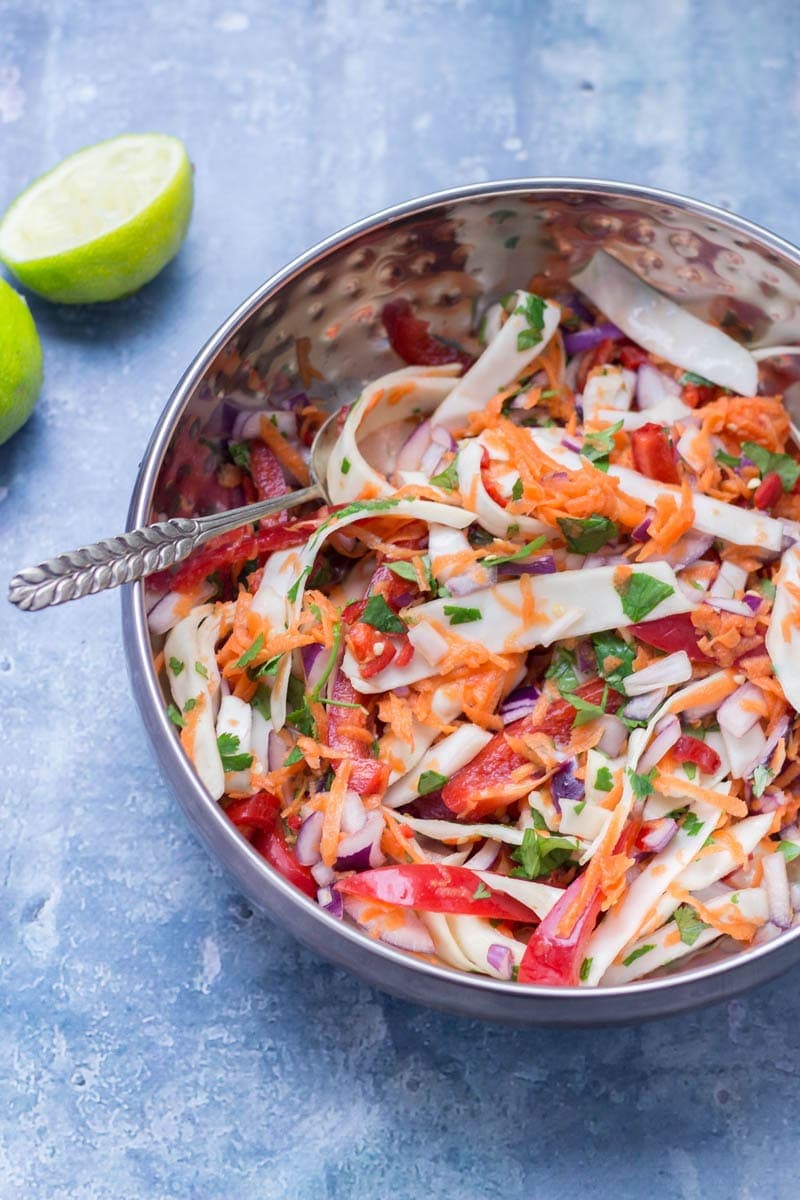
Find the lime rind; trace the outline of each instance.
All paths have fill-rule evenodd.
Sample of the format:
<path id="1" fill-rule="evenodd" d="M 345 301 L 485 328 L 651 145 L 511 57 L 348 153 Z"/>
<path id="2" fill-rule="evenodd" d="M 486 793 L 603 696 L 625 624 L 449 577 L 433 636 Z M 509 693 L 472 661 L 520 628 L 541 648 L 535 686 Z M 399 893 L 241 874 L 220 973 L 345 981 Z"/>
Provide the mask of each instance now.
<path id="1" fill-rule="evenodd" d="M 0 278 L 0 445 L 8 440 L 27 420 L 32 412 L 41 389 L 43 374 L 43 363 L 41 346 L 34 322 L 25 300 L 7 283 Z"/>

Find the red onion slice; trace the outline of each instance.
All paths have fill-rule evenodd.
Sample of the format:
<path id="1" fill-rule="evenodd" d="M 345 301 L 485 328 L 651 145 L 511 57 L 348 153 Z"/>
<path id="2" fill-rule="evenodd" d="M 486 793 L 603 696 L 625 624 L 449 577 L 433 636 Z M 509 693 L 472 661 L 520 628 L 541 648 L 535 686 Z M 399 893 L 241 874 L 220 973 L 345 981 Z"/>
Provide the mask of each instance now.
<path id="1" fill-rule="evenodd" d="M 606 714 L 598 720 L 604 729 L 597 747 L 612 758 L 618 757 L 628 737 L 628 730 L 620 719 L 610 714 Z"/>
<path id="2" fill-rule="evenodd" d="M 385 827 L 381 814 L 373 811 L 360 829 L 344 838 L 339 844 L 336 863 L 336 870 L 363 870 L 383 865 L 385 858 L 380 847 L 380 840 Z"/>
<path id="3" fill-rule="evenodd" d="M 551 778 L 551 796 L 556 807 L 561 813 L 561 799 L 579 801 L 583 799 L 585 794 L 585 787 L 583 781 L 576 778 L 577 760 L 569 759 L 561 765 Z"/>
<path id="4" fill-rule="evenodd" d="M 653 821 L 649 823 L 650 828 L 639 837 L 638 844 L 647 852 L 656 854 L 665 849 L 677 832 L 678 824 L 673 818 L 665 817 Z"/>
<path id="5" fill-rule="evenodd" d="M 510 563 L 501 564 L 496 568 L 498 576 L 502 578 L 517 577 L 521 575 L 542 575 L 556 573 L 557 568 L 553 554 L 544 554 L 528 562 L 521 560 Z"/>
<path id="6" fill-rule="evenodd" d="M 689 681 L 692 676 L 692 665 L 685 651 L 678 651 L 655 661 L 648 666 L 630 674 L 625 678 L 623 686 L 626 694 L 632 697 L 641 696 L 649 692 Z"/>
<path id="7" fill-rule="evenodd" d="M 752 615 L 751 609 L 744 601 L 715 596 L 706 593 L 703 600 L 711 607 L 717 610 L 731 613 L 737 615 L 748 617 Z"/>
<path id="8" fill-rule="evenodd" d="M 742 777 L 749 778 L 759 764 L 766 764 L 770 759 L 780 740 L 786 735 L 790 723 L 788 717 L 783 717 L 778 722 L 770 737 L 764 740 L 763 747 L 758 755 L 753 755 L 746 764 Z"/>
<path id="9" fill-rule="evenodd" d="M 610 322 L 604 322 L 590 328 L 570 333 L 566 333 L 563 337 L 564 349 L 569 356 L 580 353 L 595 347 L 605 340 L 617 341 L 624 337 L 623 333 L 617 326 Z"/>
<path id="10" fill-rule="evenodd" d="M 431 422 L 427 420 L 416 427 L 403 444 L 399 452 L 395 465 L 395 470 L 408 470 L 415 471 L 420 469 L 423 457 L 431 442 Z"/>
<path id="11" fill-rule="evenodd" d="M 500 706 L 499 713 L 505 725 L 529 714 L 533 709 L 540 696 L 539 690 L 531 685 L 514 689 Z"/>
<path id="12" fill-rule="evenodd" d="M 747 708 L 748 705 L 757 705 L 764 699 L 760 688 L 749 682 L 744 684 L 722 702 L 717 713 L 717 718 L 721 728 L 735 738 L 742 738 L 755 724 L 760 717 L 757 708 Z"/>
<path id="13" fill-rule="evenodd" d="M 779 851 L 764 856 L 762 860 L 764 885 L 766 889 L 770 919 L 781 929 L 788 929 L 792 923 L 792 911 L 791 898 L 785 858 Z"/>
<path id="14" fill-rule="evenodd" d="M 486 958 L 488 965 L 494 969 L 504 979 L 511 979 L 514 965 L 513 956 L 509 948 L 500 944 L 495 943 L 490 945 L 487 951 Z"/>
<path id="15" fill-rule="evenodd" d="M 318 904 L 336 918 L 339 919 L 343 918 L 344 912 L 344 906 L 343 899 L 340 893 L 332 890 L 329 886 L 324 886 L 319 889 L 317 896 L 317 900 Z"/>
<path id="16" fill-rule="evenodd" d="M 323 812 L 315 811 L 304 820 L 298 832 L 295 848 L 295 857 L 301 865 L 311 867 L 320 862 L 320 847 L 323 825 Z"/>
<path id="17" fill-rule="evenodd" d="M 681 395 L 681 387 L 676 380 L 660 371 L 652 363 L 644 363 L 638 368 L 636 384 L 636 399 L 640 410 L 645 410 L 652 407 L 667 398 Z"/>
<path id="18" fill-rule="evenodd" d="M 623 709 L 622 715 L 630 720 L 648 720 L 658 708 L 666 697 L 667 693 L 667 688 L 661 688 L 657 690 L 645 693 L 630 700 Z"/>
<path id="19" fill-rule="evenodd" d="M 487 839 L 481 847 L 466 861 L 465 865 L 474 870 L 491 870 L 498 858 L 501 850 L 501 844 L 493 840 Z"/>
<path id="20" fill-rule="evenodd" d="M 320 680 L 326 664 L 327 655 L 323 654 L 323 647 L 318 644 L 313 644 L 302 647 L 301 656 L 308 690 L 313 689 Z"/>
<path id="21" fill-rule="evenodd" d="M 636 768 L 638 773 L 647 773 L 658 764 L 667 752 L 674 746 L 681 734 L 681 727 L 678 718 L 673 714 L 668 714 L 659 720 L 654 727 L 652 740 L 640 758 Z"/>

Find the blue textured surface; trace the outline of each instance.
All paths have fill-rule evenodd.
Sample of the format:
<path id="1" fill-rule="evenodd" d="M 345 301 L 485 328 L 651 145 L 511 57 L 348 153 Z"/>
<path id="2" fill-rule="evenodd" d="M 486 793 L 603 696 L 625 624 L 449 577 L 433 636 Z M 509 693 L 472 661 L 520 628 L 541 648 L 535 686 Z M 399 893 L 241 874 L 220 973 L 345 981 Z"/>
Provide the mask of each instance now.
<path id="1" fill-rule="evenodd" d="M 0 610 L 0 709 L 3 739 L 0 814 L 0 1198 L 68 1197 L 72 1200 L 228 1198 L 525 1200 L 587 1194 L 602 1200 L 796 1197 L 797 975 L 700 1014 L 617 1031 L 512 1031 L 469 1023 L 397 1003 L 318 961 L 251 910 L 193 840 L 156 772 L 127 689 L 115 596 L 109 595 L 33 617 Z M 121 131 L 154 128 L 184 136 L 196 165 L 197 207 L 186 248 L 156 282 L 128 301 L 94 310 L 32 304 L 45 347 L 47 380 L 36 415 L 0 454 L 3 571 L 121 529 L 136 466 L 156 416 L 186 363 L 216 324 L 269 273 L 318 238 L 384 204 L 452 183 L 516 175 L 569 173 L 623 178 L 682 190 L 737 210 L 798 241 L 800 7 L 792 0 L 734 6 L 720 0 L 589 0 L 584 4 L 374 0 L 347 2 L 137 4 L 126 0 L 0 0 L 0 208 L 32 177 L 75 148 Z"/>

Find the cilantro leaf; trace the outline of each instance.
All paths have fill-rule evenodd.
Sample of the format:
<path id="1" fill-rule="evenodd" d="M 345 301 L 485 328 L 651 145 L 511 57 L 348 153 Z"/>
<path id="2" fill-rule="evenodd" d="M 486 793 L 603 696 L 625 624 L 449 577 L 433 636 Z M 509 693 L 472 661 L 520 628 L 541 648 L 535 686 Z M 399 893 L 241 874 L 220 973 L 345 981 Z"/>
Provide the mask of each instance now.
<path id="1" fill-rule="evenodd" d="M 244 668 L 252 662 L 264 646 L 264 635 L 262 631 L 257 636 L 248 648 L 235 663 L 235 668 Z"/>
<path id="2" fill-rule="evenodd" d="M 800 845 L 790 841 L 784 841 L 779 844 L 778 849 L 783 855 L 787 863 L 794 861 L 800 854 Z"/>
<path id="3" fill-rule="evenodd" d="M 681 822 L 682 828 L 688 836 L 695 836 L 700 832 L 703 827 L 703 823 L 693 812 L 688 811 Z"/>
<path id="4" fill-rule="evenodd" d="M 187 700 L 183 707 L 184 714 L 189 712 L 193 710 L 197 703 L 197 697 L 192 697 Z"/>
<path id="5" fill-rule="evenodd" d="M 550 664 L 546 672 L 546 678 L 553 680 L 562 696 L 566 693 L 574 693 L 580 684 L 579 678 L 576 672 L 576 657 L 575 653 L 562 646 L 557 646 L 555 650 Z"/>
<path id="6" fill-rule="evenodd" d="M 775 599 L 776 593 L 776 586 L 770 579 L 762 579 L 758 581 L 757 588 L 766 599 L 771 601 Z"/>
<path id="7" fill-rule="evenodd" d="M 430 478 L 430 484 L 452 492 L 458 488 L 458 478 L 457 457 L 454 457 L 448 466 L 442 471 Z"/>
<path id="8" fill-rule="evenodd" d="M 254 755 L 247 753 L 237 753 L 241 741 L 238 736 L 229 732 L 218 735 L 217 744 L 222 762 L 223 769 L 226 773 L 247 770 L 252 764 Z"/>
<path id="9" fill-rule="evenodd" d="M 169 668 L 174 676 L 178 676 L 184 669 L 185 663 L 174 656 L 171 656 L 168 662 Z"/>
<path id="10" fill-rule="evenodd" d="M 598 514 L 593 514 L 586 518 L 558 518 L 558 522 L 569 549 L 575 553 L 586 555 L 593 553 L 617 536 L 618 531 L 615 523 L 605 516 Z"/>
<path id="11" fill-rule="evenodd" d="M 511 499 L 515 502 L 521 500 L 523 495 L 523 484 L 521 478 L 518 477 L 513 484 L 511 491 Z"/>
<path id="12" fill-rule="evenodd" d="M 519 561 L 527 558 L 533 553 L 542 547 L 546 542 L 546 538 L 543 534 L 524 546 L 514 553 L 505 555 L 490 555 L 481 560 L 481 565 L 489 567 Z"/>
<path id="13" fill-rule="evenodd" d="M 249 471 L 250 467 L 250 451 L 247 442 L 230 442 L 228 447 L 230 456 L 233 462 L 239 467 Z"/>
<path id="14" fill-rule="evenodd" d="M 772 453 L 756 443 L 750 441 L 742 443 L 743 454 L 754 462 L 762 477 L 770 473 L 777 473 L 780 478 L 784 492 L 790 492 L 800 477 L 800 464 L 789 455 L 778 453 Z"/>
<path id="15" fill-rule="evenodd" d="M 185 722 L 183 717 L 177 707 L 171 702 L 167 707 L 166 711 L 169 718 L 179 729 L 185 727 Z"/>
<path id="16" fill-rule="evenodd" d="M 693 946 L 703 931 L 710 927 L 700 919 L 695 909 L 690 904 L 683 904 L 674 912 L 674 919 L 680 932 L 680 938 L 683 943 L 689 946 Z"/>
<path id="17" fill-rule="evenodd" d="M 562 693 L 564 699 L 576 709 L 576 716 L 573 720 L 573 727 L 579 727 L 600 716 L 604 715 L 606 710 L 608 688 L 606 684 L 600 704 L 590 703 L 575 693 Z"/>
<path id="18" fill-rule="evenodd" d="M 306 566 L 287 592 L 287 597 L 290 603 L 295 603 L 298 595 L 299 589 L 303 580 L 310 572 L 311 567 Z M 341 516 L 340 512 L 337 516 Z"/>
<path id="19" fill-rule="evenodd" d="M 195 672 L 204 679 L 208 679 L 208 671 L 205 664 L 198 660 L 194 665 Z"/>
<path id="20" fill-rule="evenodd" d="M 601 470 L 607 471 L 609 463 L 609 456 L 614 447 L 614 436 L 623 428 L 623 421 L 621 420 L 603 430 L 590 433 L 585 436 L 580 453 Z"/>
<path id="21" fill-rule="evenodd" d="M 472 898 L 478 900 L 491 898 L 492 894 L 491 890 L 484 885 L 482 881 L 481 881 L 473 894 Z"/>
<path id="22" fill-rule="evenodd" d="M 530 294 L 525 297 L 525 301 L 514 310 L 515 314 L 522 315 L 526 320 L 528 328 L 520 331 L 517 336 L 517 350 L 521 352 L 534 347 L 542 341 L 542 334 L 544 327 L 544 315 L 547 301 L 537 295 Z"/>
<path id="23" fill-rule="evenodd" d="M 772 770 L 764 765 L 760 764 L 754 769 L 752 786 L 753 794 L 757 797 L 761 797 L 773 776 Z"/>
<path id="24" fill-rule="evenodd" d="M 623 960 L 622 965 L 626 967 L 629 966 L 638 959 L 656 947 L 652 944 L 646 944 L 635 949 Z"/>
<path id="25" fill-rule="evenodd" d="M 627 768 L 627 773 L 631 783 L 634 796 L 638 799 L 646 799 L 651 793 L 655 791 L 654 782 L 656 774 L 656 767 L 646 774 L 641 774 L 636 772 L 630 768 Z"/>
<path id="26" fill-rule="evenodd" d="M 377 593 L 369 597 L 359 620 L 364 623 L 382 632 L 403 634 L 407 631 L 407 626 L 390 607 L 383 595 Z"/>
<path id="27" fill-rule="evenodd" d="M 515 876 L 533 880 L 543 875 L 547 875 L 570 859 L 576 848 L 576 843 L 570 839 L 557 836 L 539 836 L 534 828 L 528 828 L 524 831 L 522 844 L 511 853 L 512 859 L 521 865 L 511 872 Z"/>
<path id="28" fill-rule="evenodd" d="M 482 616 L 481 610 L 477 608 L 445 604 L 443 608 L 444 615 L 449 616 L 451 625 L 457 625 L 474 622 L 480 620 Z"/>
<path id="29" fill-rule="evenodd" d="M 619 635 L 611 631 L 596 633 L 592 638 L 599 673 L 613 688 L 619 688 L 624 680 L 633 670 L 633 665 L 636 654 L 636 648 Z"/>
<path id="30" fill-rule="evenodd" d="M 641 621 L 663 601 L 674 593 L 673 587 L 644 572 L 634 572 L 621 584 L 614 585 L 621 598 L 623 613 L 634 623 Z"/>
<path id="31" fill-rule="evenodd" d="M 255 693 L 250 702 L 252 707 L 268 722 L 271 718 L 271 697 L 269 689 L 263 684 L 259 684 Z"/>
<path id="32" fill-rule="evenodd" d="M 693 384 L 699 386 L 714 387 L 713 382 L 700 375 L 693 372 L 684 371 L 680 378 L 679 382 L 684 385 L 687 384 Z"/>
<path id="33" fill-rule="evenodd" d="M 274 656 L 258 666 L 251 669 L 249 673 L 250 677 L 253 681 L 263 678 L 277 675 L 280 663 L 283 655 L 279 654 Z"/>
<path id="34" fill-rule="evenodd" d="M 588 979 L 591 969 L 593 961 L 592 957 L 588 957 L 582 960 L 579 975 L 580 981 L 584 982 Z"/>
<path id="35" fill-rule="evenodd" d="M 613 776 L 610 768 L 606 766 L 601 766 L 596 773 L 594 785 L 597 790 L 604 792 L 610 792 L 613 788 Z"/>
<path id="36" fill-rule="evenodd" d="M 347 475 L 351 468 L 351 463 L 346 457 L 341 460 L 341 472 L 343 475 Z"/>
<path id="37" fill-rule="evenodd" d="M 682 765 L 688 779 L 692 781 L 695 779 L 697 771 L 697 767 L 695 763 L 687 762 Z"/>
<path id="38" fill-rule="evenodd" d="M 319 701 L 322 690 L 327 683 L 336 665 L 338 659 L 343 633 L 343 626 L 341 620 L 337 620 L 333 626 L 332 642 L 324 668 L 312 691 L 312 697 L 313 701 Z M 353 707 L 360 707 L 358 704 Z"/>
<path id="39" fill-rule="evenodd" d="M 293 674 L 289 680 L 287 691 L 287 722 L 305 736 L 317 737 L 316 724 L 310 709 L 308 697 L 305 692 L 304 683 Z"/>
<path id="40" fill-rule="evenodd" d="M 739 468 L 741 464 L 741 458 L 729 454 L 723 450 L 719 449 L 714 456 L 716 461 L 722 465 L 727 466 L 733 469 Z"/>
<path id="41" fill-rule="evenodd" d="M 534 829 L 540 831 L 547 831 L 547 824 L 542 814 L 536 808 L 530 807 L 531 817 Z"/>
<path id="42" fill-rule="evenodd" d="M 283 766 L 291 766 L 303 760 L 303 754 L 298 746 L 294 746 L 287 756 L 284 761 Z"/>
<path id="43" fill-rule="evenodd" d="M 396 561 L 398 562 L 384 563 L 386 567 L 399 577 L 409 581 L 416 582 L 417 578 L 413 565 L 407 561 Z"/>
<path id="44" fill-rule="evenodd" d="M 426 795 L 439 790 L 448 782 L 448 777 L 432 770 L 428 770 L 421 774 L 418 781 L 417 790 L 419 795 Z"/>

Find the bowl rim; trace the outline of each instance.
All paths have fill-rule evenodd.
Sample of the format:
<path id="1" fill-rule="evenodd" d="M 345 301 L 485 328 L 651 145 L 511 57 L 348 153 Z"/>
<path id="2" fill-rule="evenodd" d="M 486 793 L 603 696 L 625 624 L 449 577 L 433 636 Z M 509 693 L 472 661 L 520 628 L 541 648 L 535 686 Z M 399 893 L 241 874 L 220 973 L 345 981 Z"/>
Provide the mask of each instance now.
<path id="1" fill-rule="evenodd" d="M 619 1020 L 607 1010 L 617 1001 L 627 1008 L 638 996 L 644 1003 L 631 1005 L 648 1016 L 679 1010 L 733 995 L 756 982 L 753 966 L 774 959 L 760 977 L 765 980 L 785 970 L 800 954 L 800 925 L 761 945 L 678 973 L 612 987 L 584 988 L 522 984 L 464 972 L 419 958 L 369 937 L 360 930 L 333 917 L 269 866 L 227 819 L 222 809 L 204 788 L 183 751 L 167 714 L 151 656 L 142 581 L 122 587 L 122 627 L 128 670 L 137 704 L 157 757 L 185 813 L 206 842 L 215 841 L 214 851 L 242 885 L 243 876 L 268 895 L 304 910 L 321 935 L 314 940 L 315 951 L 353 970 L 334 950 L 339 937 L 385 966 L 427 977 L 450 995 L 454 988 L 490 997 L 515 999 L 517 1005 L 544 1001 L 549 1010 L 554 1000 L 571 1010 L 570 1024 L 593 1020 L 592 1008 L 606 1008 L 599 1021 Z M 527 177 L 470 184 L 429 193 L 392 205 L 346 226 L 310 247 L 270 276 L 246 298 L 203 344 L 180 378 L 158 418 L 139 465 L 127 515 L 127 530 L 146 524 L 157 476 L 177 421 L 190 396 L 223 346 L 266 300 L 306 268 L 369 231 L 449 203 L 518 193 L 579 192 L 664 203 L 751 236 L 800 267 L 800 250 L 780 236 L 750 220 L 703 201 L 663 189 L 614 180 L 573 177 Z M 374 969 L 369 980 L 387 990 L 401 991 L 389 981 L 384 986 Z M 710 996 L 698 995 L 699 986 L 712 982 L 718 984 Z M 327 930 L 334 936 L 329 950 L 325 938 Z M 776 953 L 793 945 L 793 955 Z M 549 1020 L 530 1013 L 529 1021 Z M 636 1019 L 636 1013 L 623 1015 L 622 1020 Z"/>

